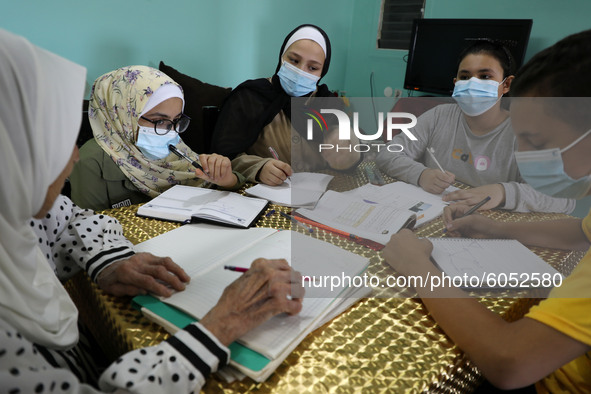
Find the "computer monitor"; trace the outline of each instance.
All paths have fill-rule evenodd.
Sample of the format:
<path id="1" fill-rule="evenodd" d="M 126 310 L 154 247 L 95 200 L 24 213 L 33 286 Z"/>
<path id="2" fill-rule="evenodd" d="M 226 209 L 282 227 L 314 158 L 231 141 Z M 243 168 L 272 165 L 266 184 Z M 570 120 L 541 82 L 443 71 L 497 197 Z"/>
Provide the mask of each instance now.
<path id="1" fill-rule="evenodd" d="M 409 90 L 449 95 L 453 92 L 453 79 L 457 73 L 457 65 L 458 57 L 462 50 L 478 39 L 490 39 L 501 43 L 509 49 L 516 63 L 516 69 L 522 65 L 526 50 L 533 21 L 529 19 L 417 19 L 414 20 L 404 84 L 404 88 Z"/>

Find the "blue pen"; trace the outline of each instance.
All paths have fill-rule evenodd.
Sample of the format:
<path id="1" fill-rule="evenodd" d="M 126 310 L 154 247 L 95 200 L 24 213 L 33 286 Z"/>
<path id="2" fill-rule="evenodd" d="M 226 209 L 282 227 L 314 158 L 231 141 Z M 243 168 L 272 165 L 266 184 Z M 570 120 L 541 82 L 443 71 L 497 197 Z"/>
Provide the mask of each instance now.
<path id="1" fill-rule="evenodd" d="M 311 234 L 313 231 L 313 229 L 305 224 L 300 222 L 297 220 L 292 216 L 285 213 L 281 211 L 278 211 L 280 215 L 290 220 L 293 224 L 302 226 L 303 227 L 309 231 Z"/>

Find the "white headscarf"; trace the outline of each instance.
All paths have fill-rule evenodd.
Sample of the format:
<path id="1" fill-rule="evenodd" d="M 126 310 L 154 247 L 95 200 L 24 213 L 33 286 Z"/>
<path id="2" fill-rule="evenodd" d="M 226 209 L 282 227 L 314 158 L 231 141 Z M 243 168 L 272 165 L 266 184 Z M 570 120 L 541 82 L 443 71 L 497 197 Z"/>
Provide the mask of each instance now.
<path id="1" fill-rule="evenodd" d="M 38 242 L 29 223 L 33 215 L 40 211 L 49 187 L 63 170 L 71 156 L 81 121 L 81 112 L 86 72 L 84 68 L 58 56 L 34 46 L 25 39 L 0 29 L 0 255 L 0 318 L 12 325 L 30 341 L 49 347 L 62 349 L 74 345 L 78 340 L 77 309 L 49 266 L 38 246 Z"/>
<path id="2" fill-rule="evenodd" d="M 283 56 L 289 47 L 295 42 L 300 40 L 305 39 L 311 40 L 317 43 L 323 50 L 326 57 L 327 53 L 326 41 L 324 37 L 320 31 L 314 27 L 310 26 L 304 26 L 296 31 L 289 39 L 285 45 L 283 52 L 280 56 Z"/>

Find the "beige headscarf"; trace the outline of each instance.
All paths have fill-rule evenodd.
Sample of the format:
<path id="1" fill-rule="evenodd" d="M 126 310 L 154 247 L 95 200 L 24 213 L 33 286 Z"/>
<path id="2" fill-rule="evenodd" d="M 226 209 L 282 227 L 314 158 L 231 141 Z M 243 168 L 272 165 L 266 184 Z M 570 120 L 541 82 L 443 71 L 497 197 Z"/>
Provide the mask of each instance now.
<path id="1" fill-rule="evenodd" d="M 53 272 L 38 246 L 38 242 L 29 223 L 31 219 L 41 208 L 49 187 L 63 170 L 71 156 L 80 126 L 86 72 L 84 68 L 58 56 L 34 46 L 25 39 L 0 29 L 0 169 L 0 275 L 0 319 L 10 323 L 30 341 L 52 348 L 64 349 L 74 345 L 78 341 L 77 310 L 73 303 Z"/>
<path id="2" fill-rule="evenodd" d="M 96 141 L 118 166 L 130 181 L 141 191 L 151 197 L 155 197 L 175 184 L 198 186 L 205 182 L 195 177 L 194 169 L 187 161 L 180 159 L 172 153 L 162 160 L 153 160 L 146 157 L 135 144 L 138 127 L 138 120 L 150 98 L 160 87 L 169 84 L 177 84 L 168 76 L 156 69 L 144 66 L 128 66 L 105 74 L 97 79 L 93 85 L 89 107 L 89 118 Z M 176 147 L 194 160 L 198 157 L 182 140 Z M 160 104 L 150 100 L 150 106 Z"/>

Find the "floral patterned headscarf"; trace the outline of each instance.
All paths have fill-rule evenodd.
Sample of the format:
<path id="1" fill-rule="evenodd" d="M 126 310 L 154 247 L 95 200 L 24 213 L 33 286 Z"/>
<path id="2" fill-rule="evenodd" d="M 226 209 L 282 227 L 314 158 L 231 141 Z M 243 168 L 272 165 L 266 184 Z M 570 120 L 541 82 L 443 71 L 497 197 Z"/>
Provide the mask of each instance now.
<path id="1" fill-rule="evenodd" d="M 92 88 L 89 106 L 89 118 L 95 139 L 100 147 L 108 154 L 126 176 L 140 191 L 153 198 L 176 184 L 199 186 L 205 182 L 196 178 L 193 167 L 186 161 L 171 153 L 165 159 L 153 160 L 146 157 L 135 144 L 139 118 L 151 95 L 164 85 L 173 84 L 178 85 L 168 76 L 156 69 L 145 66 L 130 66 L 121 68 L 103 75 L 96 80 Z M 176 147 L 192 159 L 197 160 L 197 156 L 182 140 Z"/>

